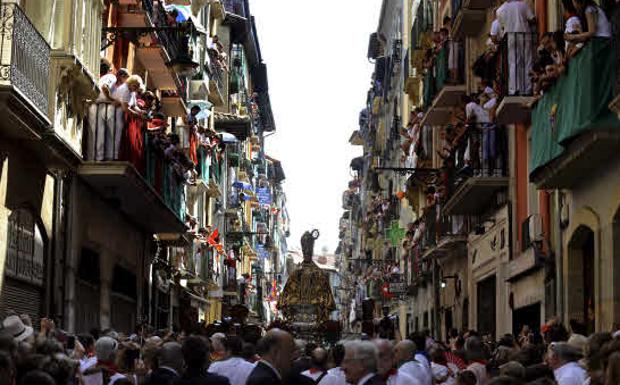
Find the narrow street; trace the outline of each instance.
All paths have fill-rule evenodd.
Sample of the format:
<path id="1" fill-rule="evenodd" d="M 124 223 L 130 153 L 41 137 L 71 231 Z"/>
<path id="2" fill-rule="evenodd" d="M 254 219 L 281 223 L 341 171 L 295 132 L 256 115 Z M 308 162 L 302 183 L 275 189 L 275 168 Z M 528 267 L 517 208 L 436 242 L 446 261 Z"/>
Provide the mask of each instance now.
<path id="1" fill-rule="evenodd" d="M 3 0 L 0 9 L 0 385 L 620 385 L 620 207 L 620 0 L 180 0 Z"/>

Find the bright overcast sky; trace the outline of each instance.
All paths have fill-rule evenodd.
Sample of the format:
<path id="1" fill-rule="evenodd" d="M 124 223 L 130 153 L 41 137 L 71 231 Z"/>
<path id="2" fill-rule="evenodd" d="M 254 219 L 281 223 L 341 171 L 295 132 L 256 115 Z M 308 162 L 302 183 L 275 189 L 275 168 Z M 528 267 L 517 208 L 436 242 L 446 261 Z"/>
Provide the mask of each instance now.
<path id="1" fill-rule="evenodd" d="M 351 178 L 349 167 L 350 160 L 361 153 L 361 147 L 353 147 L 347 142 L 351 134 L 358 126 L 358 114 L 364 106 L 373 66 L 366 59 L 369 35 L 376 30 L 382 0 L 251 0 L 250 7 L 256 21 L 261 52 L 268 69 L 270 96 L 277 127 L 276 134 L 266 139 L 268 154 L 282 161 L 286 179 L 284 186 L 288 201 L 288 210 L 291 217 L 291 236 L 288 240 L 289 248 L 299 246 L 299 240 L 304 230 L 319 229 L 321 235 L 315 246 L 315 253 L 325 247 L 332 253 L 338 245 L 338 223 L 343 211 L 341 196 Z"/>

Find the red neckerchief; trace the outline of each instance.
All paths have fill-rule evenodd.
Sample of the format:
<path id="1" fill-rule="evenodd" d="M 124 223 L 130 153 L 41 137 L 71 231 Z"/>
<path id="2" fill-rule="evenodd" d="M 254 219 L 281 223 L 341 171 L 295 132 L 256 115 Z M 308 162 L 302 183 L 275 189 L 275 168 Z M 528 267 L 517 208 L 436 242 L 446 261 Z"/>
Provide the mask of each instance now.
<path id="1" fill-rule="evenodd" d="M 487 365 L 487 361 L 483 359 L 478 359 L 474 360 L 471 360 L 472 363 L 478 363 L 485 366 Z"/>
<path id="2" fill-rule="evenodd" d="M 118 367 L 112 362 L 98 360 L 96 366 L 100 367 L 104 369 L 110 373 L 113 374 L 119 373 Z"/>
<path id="3" fill-rule="evenodd" d="M 383 377 L 383 381 L 387 381 L 389 378 L 390 377 L 396 374 L 397 374 L 397 370 L 395 368 L 391 368 L 388 372 L 385 373 Z"/>
<path id="4" fill-rule="evenodd" d="M 309 373 L 311 374 L 320 373 L 318 372 L 322 373 L 323 371 L 322 369 L 314 367 L 312 367 L 309 369 Z"/>

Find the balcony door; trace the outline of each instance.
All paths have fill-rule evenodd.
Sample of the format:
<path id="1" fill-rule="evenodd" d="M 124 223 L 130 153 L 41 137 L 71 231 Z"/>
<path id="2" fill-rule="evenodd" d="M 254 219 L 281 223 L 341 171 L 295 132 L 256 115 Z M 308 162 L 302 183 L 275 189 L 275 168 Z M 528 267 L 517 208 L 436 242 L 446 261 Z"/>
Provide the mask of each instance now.
<path id="1" fill-rule="evenodd" d="M 477 285 L 477 329 L 482 335 L 489 334 L 495 337 L 496 325 L 496 276 L 494 275 L 481 281 Z"/>
<path id="2" fill-rule="evenodd" d="M 567 283 L 568 295 L 567 299 L 568 305 L 568 318 L 573 330 L 578 330 L 580 334 L 589 335 L 595 331 L 595 311 L 596 307 L 595 286 L 595 251 L 594 232 L 588 227 L 584 226 L 580 226 L 574 233 L 569 242 L 568 263 L 569 266 Z"/>

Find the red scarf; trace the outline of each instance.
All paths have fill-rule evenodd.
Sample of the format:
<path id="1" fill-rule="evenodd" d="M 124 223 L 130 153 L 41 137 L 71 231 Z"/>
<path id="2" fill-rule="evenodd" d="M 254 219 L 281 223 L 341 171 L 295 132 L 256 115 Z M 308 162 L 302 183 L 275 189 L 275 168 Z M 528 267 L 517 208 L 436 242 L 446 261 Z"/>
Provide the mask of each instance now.
<path id="1" fill-rule="evenodd" d="M 313 367 L 312 366 L 309 370 L 309 372 L 310 374 L 321 373 L 323 372 L 323 370 L 319 368 Z"/>
<path id="2" fill-rule="evenodd" d="M 98 360 L 96 366 L 103 368 L 106 371 L 111 375 L 115 375 L 113 374 L 119 373 L 118 367 L 112 362 Z"/>
<path id="3" fill-rule="evenodd" d="M 387 381 L 389 378 L 390 377 L 396 374 L 397 374 L 397 370 L 395 368 L 391 368 L 388 372 L 385 373 L 383 377 L 383 381 Z"/>

